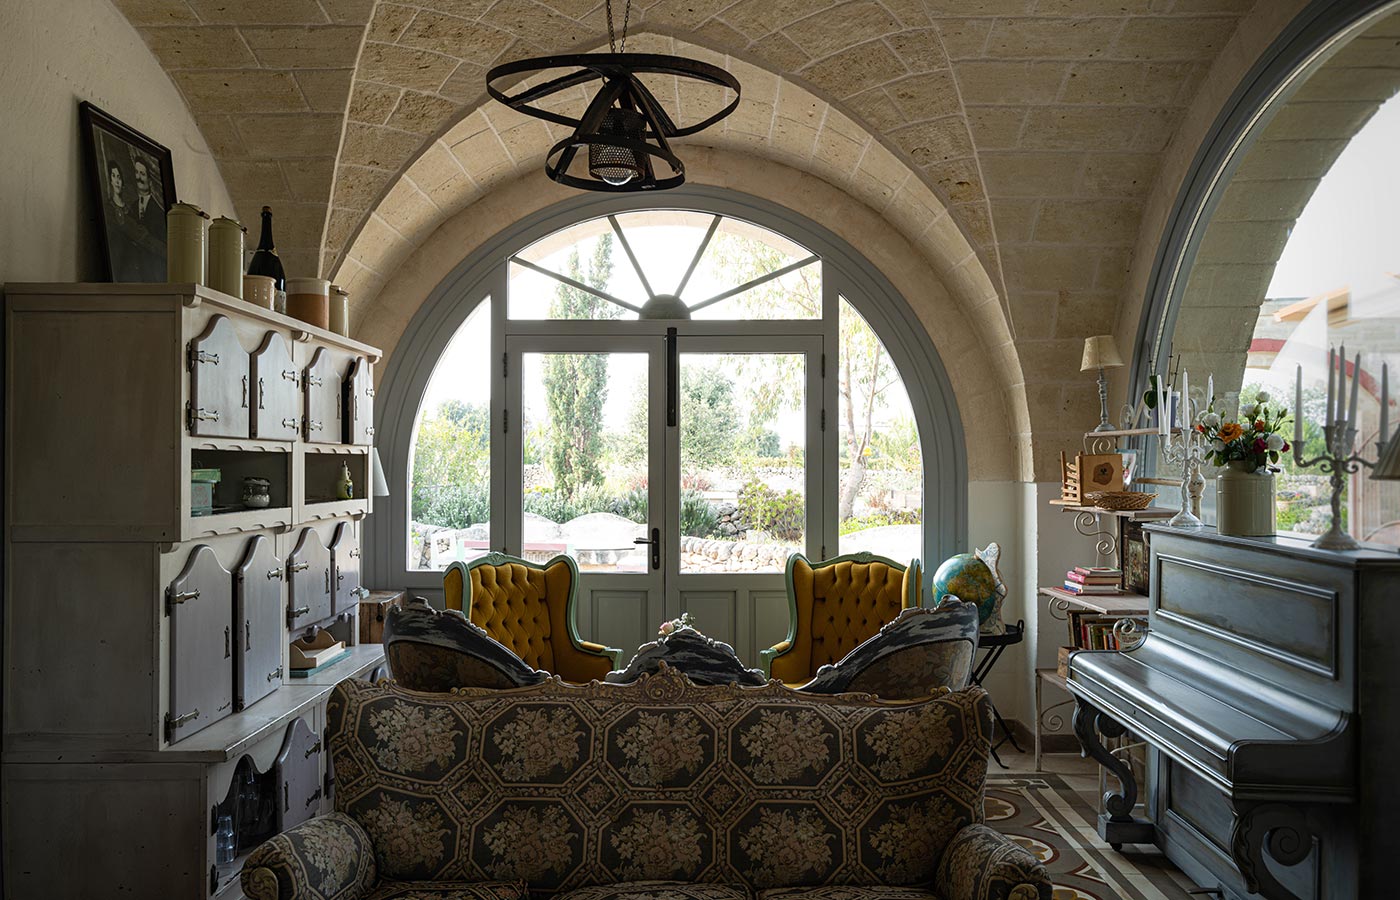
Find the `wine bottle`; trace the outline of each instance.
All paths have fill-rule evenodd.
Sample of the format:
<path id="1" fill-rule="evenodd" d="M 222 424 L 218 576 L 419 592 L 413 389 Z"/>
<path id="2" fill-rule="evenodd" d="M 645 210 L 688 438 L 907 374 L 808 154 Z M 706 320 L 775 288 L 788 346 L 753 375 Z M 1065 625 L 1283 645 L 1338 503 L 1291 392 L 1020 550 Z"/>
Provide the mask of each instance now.
<path id="1" fill-rule="evenodd" d="M 276 298 L 280 301 L 274 305 L 278 312 L 285 311 L 285 276 L 282 264 L 276 252 L 272 229 L 272 215 L 270 207 L 264 206 L 261 213 L 261 231 L 259 243 L 249 262 L 247 274 L 273 277 L 275 284 Z"/>

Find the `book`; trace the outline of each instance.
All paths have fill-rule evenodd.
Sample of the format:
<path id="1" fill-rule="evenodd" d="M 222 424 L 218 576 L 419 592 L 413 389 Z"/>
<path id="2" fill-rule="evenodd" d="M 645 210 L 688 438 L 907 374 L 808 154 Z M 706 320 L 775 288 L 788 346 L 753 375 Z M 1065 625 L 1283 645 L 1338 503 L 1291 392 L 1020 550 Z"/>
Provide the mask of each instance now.
<path id="1" fill-rule="evenodd" d="M 1121 577 L 1122 573 L 1121 568 L 1111 567 L 1091 567 L 1077 566 L 1071 571 L 1084 576 L 1104 576 Z"/>
<path id="2" fill-rule="evenodd" d="M 1120 589 L 1115 584 L 1107 585 L 1087 585 L 1068 580 L 1064 584 L 1064 590 L 1075 595 L 1115 595 L 1121 593 Z"/>
<path id="3" fill-rule="evenodd" d="M 1084 574 L 1072 571 L 1066 573 L 1066 579 L 1080 584 L 1093 585 L 1119 585 L 1121 578 L 1118 576 L 1082 575 Z"/>

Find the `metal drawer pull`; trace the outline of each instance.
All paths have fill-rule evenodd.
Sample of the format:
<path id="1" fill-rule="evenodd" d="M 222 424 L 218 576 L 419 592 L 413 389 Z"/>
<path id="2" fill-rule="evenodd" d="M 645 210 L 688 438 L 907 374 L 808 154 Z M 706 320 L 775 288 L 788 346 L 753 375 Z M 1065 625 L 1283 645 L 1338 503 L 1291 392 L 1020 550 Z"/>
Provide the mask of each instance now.
<path id="1" fill-rule="evenodd" d="M 284 781 L 283 783 L 284 795 L 284 812 L 290 812 L 289 787 L 289 783 Z"/>
<path id="2" fill-rule="evenodd" d="M 308 807 L 321 798 L 322 792 L 319 787 L 307 800 L 305 805 Z"/>
<path id="3" fill-rule="evenodd" d="M 284 428 L 292 429 L 296 429 L 300 423 L 296 417 L 290 418 L 284 418 L 281 423 Z"/>
<path id="4" fill-rule="evenodd" d="M 298 373 L 294 370 L 282 370 L 281 375 L 284 379 L 288 380 L 295 384 L 298 382 Z"/>
<path id="5" fill-rule="evenodd" d="M 279 666 L 278 668 L 268 673 L 267 677 L 267 681 L 270 682 L 281 678 L 282 672 L 282 668 Z"/>
<path id="6" fill-rule="evenodd" d="M 337 585 L 344 580 L 344 576 L 337 565 L 336 570 L 336 579 Z"/>
<path id="7" fill-rule="evenodd" d="M 289 564 L 287 568 L 289 573 L 293 573 L 306 570 L 309 568 L 309 561 L 304 562 Z"/>
<path id="8" fill-rule="evenodd" d="M 304 606 L 291 609 L 290 611 L 292 616 L 296 617 L 310 613 L 310 606 Z"/>
<path id="9" fill-rule="evenodd" d="M 330 570 L 328 566 L 324 571 L 325 587 L 325 591 L 328 595 L 331 590 Z"/>
<path id="10" fill-rule="evenodd" d="M 258 409 L 265 409 L 265 386 L 264 379 L 260 376 L 258 380 Z"/>
<path id="11" fill-rule="evenodd" d="M 190 591 L 183 591 L 175 593 L 171 593 L 168 598 L 169 604 L 179 604 L 190 600 L 194 600 L 200 598 L 200 589 L 195 589 Z"/>
<path id="12" fill-rule="evenodd" d="M 270 580 L 281 580 L 283 576 L 281 569 L 277 568 L 267 570 L 267 578 Z"/>
<path id="13" fill-rule="evenodd" d="M 352 558 L 358 558 L 361 556 L 361 552 L 358 547 L 349 551 L 348 555 Z"/>
<path id="14" fill-rule="evenodd" d="M 226 659 L 231 657 L 231 627 L 226 625 L 224 629 L 225 645 L 225 657 Z"/>
<path id="15" fill-rule="evenodd" d="M 309 759 L 312 755 L 320 752 L 321 748 L 321 742 L 318 738 L 304 753 L 304 759 Z"/>
<path id="16" fill-rule="evenodd" d="M 242 383 L 241 408 L 247 408 L 249 403 L 249 377 L 245 374 L 241 379 Z"/>
<path id="17" fill-rule="evenodd" d="M 245 650 L 250 651 L 252 650 L 251 639 L 251 620 L 245 620 Z"/>

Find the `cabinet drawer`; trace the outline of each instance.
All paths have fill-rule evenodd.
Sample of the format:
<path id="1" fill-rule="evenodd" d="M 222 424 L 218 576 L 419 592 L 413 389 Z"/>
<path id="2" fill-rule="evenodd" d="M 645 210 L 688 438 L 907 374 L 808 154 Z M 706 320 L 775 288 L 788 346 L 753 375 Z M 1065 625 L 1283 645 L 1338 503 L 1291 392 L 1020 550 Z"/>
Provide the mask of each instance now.
<path id="1" fill-rule="evenodd" d="M 275 555 L 273 541 L 264 535 L 256 535 L 249 541 L 247 551 L 235 574 L 235 654 L 236 708 L 242 710 L 281 687 L 283 673 L 282 666 L 284 609 L 283 590 L 285 575 L 283 562 Z"/>
<path id="2" fill-rule="evenodd" d="M 338 524 L 330 547 L 332 576 L 333 610 L 335 614 L 357 609 L 360 599 L 361 576 L 361 553 L 357 524 L 352 521 L 343 521 Z"/>
<path id="3" fill-rule="evenodd" d="M 316 529 L 307 527 L 302 529 L 296 547 L 287 559 L 287 569 L 289 589 L 289 606 L 287 617 L 293 631 L 322 621 L 332 615 L 331 563 L 329 550 Z"/>
<path id="4" fill-rule="evenodd" d="M 188 347 L 188 362 L 190 383 L 188 421 L 190 434 L 198 436 L 249 437 L 250 372 L 249 355 L 240 342 L 233 322 L 226 316 L 219 314 L 211 317 L 201 333 L 190 341 Z"/>
<path id="5" fill-rule="evenodd" d="M 200 544 L 192 550 L 181 572 L 167 587 L 165 601 L 170 622 L 169 641 L 169 708 L 165 720 L 166 740 L 176 742 L 225 717 L 234 710 L 234 675 L 232 634 L 233 608 L 232 574 L 221 565 L 210 545 Z"/>
<path id="6" fill-rule="evenodd" d="M 254 399 L 250 411 L 251 437 L 270 440 L 294 441 L 300 430 L 300 376 L 292 356 L 289 342 L 278 332 L 268 331 L 261 345 L 250 357 L 250 375 Z"/>

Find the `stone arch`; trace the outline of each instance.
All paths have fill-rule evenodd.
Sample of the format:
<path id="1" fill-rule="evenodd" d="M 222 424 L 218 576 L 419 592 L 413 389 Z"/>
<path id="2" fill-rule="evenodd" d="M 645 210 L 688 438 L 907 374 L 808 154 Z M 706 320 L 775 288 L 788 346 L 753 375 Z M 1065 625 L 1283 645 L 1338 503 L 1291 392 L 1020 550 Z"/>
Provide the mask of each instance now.
<path id="1" fill-rule="evenodd" d="M 1212 371 L 1222 392 L 1239 390 L 1259 312 L 1293 226 L 1324 177 L 1353 138 L 1385 102 L 1400 92 L 1400 54 L 1395 47 L 1400 34 L 1400 11 L 1393 11 L 1317 59 L 1286 101 L 1270 109 L 1255 138 L 1238 159 L 1215 200 L 1196 250 L 1182 263 L 1185 282 L 1175 309 L 1163 323 L 1174 328 L 1163 337 L 1173 354 L 1185 354 L 1191 366 Z"/>
<path id="2" fill-rule="evenodd" d="M 1016 477 L 1021 460 L 1016 454 L 1015 396 L 1019 388 L 1003 372 L 1016 361 L 1009 339 L 1002 354 L 986 341 L 974 315 L 1001 315 L 994 296 L 977 311 L 958 303 L 913 238 L 864 202 L 823 179 L 790 166 L 733 149 L 692 147 L 685 158 L 691 183 L 724 188 L 770 201 L 827 227 L 873 264 L 906 300 L 947 371 L 966 438 L 971 480 L 1008 480 Z M 532 166 L 509 177 L 502 175 L 495 185 L 426 235 L 419 246 L 406 248 L 372 303 L 357 302 L 351 317 L 356 336 L 384 348 L 389 358 L 416 314 L 460 264 L 507 225 L 575 196 L 577 192 L 552 184 Z"/>

